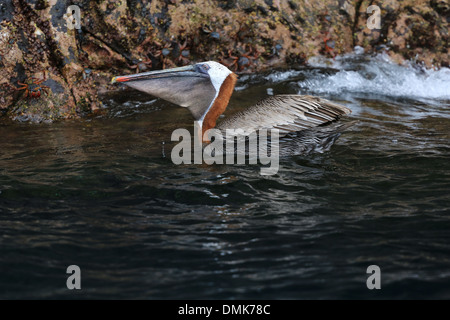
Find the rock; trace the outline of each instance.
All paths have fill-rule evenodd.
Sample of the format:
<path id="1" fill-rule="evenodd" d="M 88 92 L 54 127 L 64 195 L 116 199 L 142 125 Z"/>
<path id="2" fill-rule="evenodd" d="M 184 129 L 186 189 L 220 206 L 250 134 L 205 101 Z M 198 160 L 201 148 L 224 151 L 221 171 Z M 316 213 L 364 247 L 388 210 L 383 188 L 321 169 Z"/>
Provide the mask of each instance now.
<path id="1" fill-rule="evenodd" d="M 280 66 L 295 66 L 305 64 L 309 57 L 322 54 L 330 57 L 352 51 L 356 45 L 367 53 L 387 50 L 393 59 L 400 62 L 410 58 L 431 67 L 449 66 L 448 27 L 449 3 L 442 0 L 371 1 L 367 0 L 288 0 L 237 0 L 233 1 L 193 0 L 118 0 L 27 0 L 2 0 L 0 8 L 0 110 L 15 120 L 39 122 L 82 116 L 100 107 L 98 92 L 115 89 L 108 84 L 113 75 L 185 65 L 199 61 L 214 60 L 227 64 L 234 72 L 252 72 Z M 370 16 L 367 12 L 368 5 L 378 5 L 380 9 L 381 29 L 368 29 L 367 21 Z M 40 83 L 48 87 L 48 92 L 32 98 L 25 97 L 25 90 L 19 83 L 24 83 L 32 90 L 39 90 Z M 77 6 L 81 13 L 79 29 L 71 29 L 73 16 L 67 10 L 70 4 Z"/>
<path id="2" fill-rule="evenodd" d="M 375 51 L 378 46 L 385 45 L 389 53 L 396 61 L 413 60 L 419 63 L 424 63 L 428 68 L 444 66 L 448 63 L 448 58 L 450 54 L 450 50 L 448 44 L 449 39 L 448 30 L 448 24 L 446 10 L 446 3 L 438 0 L 409 0 L 400 2 L 392 0 L 384 1 L 380 2 L 381 16 L 381 30 L 371 30 L 367 28 L 367 20 L 370 16 L 366 11 L 372 1 L 364 0 L 359 7 L 358 16 L 354 34 L 355 38 L 355 44 L 364 47 L 367 53 Z"/>

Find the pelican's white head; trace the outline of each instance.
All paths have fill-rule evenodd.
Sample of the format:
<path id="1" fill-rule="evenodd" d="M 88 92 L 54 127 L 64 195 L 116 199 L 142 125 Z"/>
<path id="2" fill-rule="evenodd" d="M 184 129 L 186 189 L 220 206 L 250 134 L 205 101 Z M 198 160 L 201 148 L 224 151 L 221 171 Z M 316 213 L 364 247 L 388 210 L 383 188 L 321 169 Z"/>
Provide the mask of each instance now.
<path id="1" fill-rule="evenodd" d="M 232 72 L 225 66 L 219 63 L 212 61 L 206 61 L 208 62 L 199 63 L 197 64 L 198 68 L 202 69 L 202 70 L 206 71 L 210 78 L 210 80 L 216 90 L 218 94 L 223 83 L 226 79 Z"/>
<path id="2" fill-rule="evenodd" d="M 122 82 L 131 87 L 189 109 L 195 120 L 199 123 L 202 130 L 202 136 L 205 131 L 211 128 L 215 127 L 217 118 L 225 111 L 237 80 L 237 76 L 225 66 L 219 63 L 212 61 L 207 61 L 184 67 L 147 72 L 124 76 L 114 77 L 111 83 Z"/>

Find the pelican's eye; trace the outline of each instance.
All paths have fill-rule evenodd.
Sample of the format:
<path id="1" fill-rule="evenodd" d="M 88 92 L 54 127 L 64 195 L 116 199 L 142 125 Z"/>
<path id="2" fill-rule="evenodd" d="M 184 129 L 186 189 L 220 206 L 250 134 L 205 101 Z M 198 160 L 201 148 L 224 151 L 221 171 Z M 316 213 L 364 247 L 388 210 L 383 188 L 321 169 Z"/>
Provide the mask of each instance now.
<path id="1" fill-rule="evenodd" d="M 197 66 L 199 72 L 206 74 L 208 74 L 208 72 L 210 68 L 210 66 L 206 64 L 201 64 Z"/>

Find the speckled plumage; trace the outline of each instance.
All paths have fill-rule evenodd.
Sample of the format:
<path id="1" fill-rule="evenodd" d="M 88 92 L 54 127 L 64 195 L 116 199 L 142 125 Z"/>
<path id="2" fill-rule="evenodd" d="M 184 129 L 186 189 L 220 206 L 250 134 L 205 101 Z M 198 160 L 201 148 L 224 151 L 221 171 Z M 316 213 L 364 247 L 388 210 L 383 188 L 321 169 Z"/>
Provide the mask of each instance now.
<path id="1" fill-rule="evenodd" d="M 217 128 L 221 130 L 232 129 L 238 130 L 240 134 L 247 135 L 255 131 L 263 129 L 279 129 L 280 137 L 284 136 L 290 132 L 295 132 L 313 128 L 337 120 L 342 116 L 351 113 L 351 110 L 346 107 L 336 104 L 322 98 L 305 95 L 279 95 L 267 98 L 250 107 L 227 118 L 218 124 Z"/>

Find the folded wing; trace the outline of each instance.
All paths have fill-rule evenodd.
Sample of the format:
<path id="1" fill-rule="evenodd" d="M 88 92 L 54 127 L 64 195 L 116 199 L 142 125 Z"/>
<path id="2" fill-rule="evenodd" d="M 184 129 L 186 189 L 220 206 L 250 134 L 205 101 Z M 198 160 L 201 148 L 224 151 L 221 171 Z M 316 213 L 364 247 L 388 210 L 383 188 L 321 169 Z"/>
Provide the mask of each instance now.
<path id="1" fill-rule="evenodd" d="M 346 107 L 321 98 L 305 95 L 278 95 L 267 98 L 250 107 L 227 118 L 216 127 L 221 130 L 232 129 L 238 130 L 239 134 L 247 135 L 255 131 L 263 129 L 279 129 L 280 137 L 292 132 L 296 132 L 312 128 L 338 120 L 342 116 L 352 113 L 350 109 Z"/>

